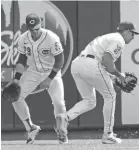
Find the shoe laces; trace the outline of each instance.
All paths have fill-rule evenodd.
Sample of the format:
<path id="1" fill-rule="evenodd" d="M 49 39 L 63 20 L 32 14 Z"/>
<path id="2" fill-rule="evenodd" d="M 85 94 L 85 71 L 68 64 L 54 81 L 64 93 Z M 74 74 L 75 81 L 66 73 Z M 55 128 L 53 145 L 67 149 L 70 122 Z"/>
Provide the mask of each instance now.
<path id="1" fill-rule="evenodd" d="M 113 133 L 111 133 L 111 137 L 116 138 L 117 136 L 117 134 Z"/>
<path id="2" fill-rule="evenodd" d="M 34 125 L 30 128 L 32 129 L 26 133 L 26 136 L 29 138 L 33 138 L 31 137 L 35 136 L 39 134 L 39 132 L 36 133 L 32 132 L 38 128 L 36 127 L 38 126 Z"/>

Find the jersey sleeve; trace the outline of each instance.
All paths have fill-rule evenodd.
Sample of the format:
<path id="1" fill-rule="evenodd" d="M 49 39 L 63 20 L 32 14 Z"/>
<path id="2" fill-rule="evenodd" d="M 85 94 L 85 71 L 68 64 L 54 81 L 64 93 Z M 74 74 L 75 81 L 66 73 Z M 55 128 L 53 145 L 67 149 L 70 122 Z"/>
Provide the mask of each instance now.
<path id="1" fill-rule="evenodd" d="M 18 41 L 18 45 L 17 50 L 18 48 L 19 53 L 24 54 L 25 54 L 24 39 L 21 35 Z"/>
<path id="2" fill-rule="evenodd" d="M 63 48 L 59 38 L 57 38 L 52 45 L 51 50 L 51 52 L 53 55 L 57 55 L 61 53 L 62 51 L 63 53 Z"/>
<path id="3" fill-rule="evenodd" d="M 100 41 L 100 43 L 101 47 L 105 50 L 103 51 L 110 53 L 114 59 L 116 59 L 120 56 L 122 48 L 120 43 L 116 40 L 111 39 L 109 38 L 110 39 L 104 38 Z"/>
<path id="4" fill-rule="evenodd" d="M 112 56 L 114 59 L 118 59 L 117 58 L 121 53 L 121 46 L 120 46 L 116 43 L 110 43 L 112 44 L 108 44 L 108 46 L 106 50 L 105 51 L 105 52 L 109 52 Z"/>

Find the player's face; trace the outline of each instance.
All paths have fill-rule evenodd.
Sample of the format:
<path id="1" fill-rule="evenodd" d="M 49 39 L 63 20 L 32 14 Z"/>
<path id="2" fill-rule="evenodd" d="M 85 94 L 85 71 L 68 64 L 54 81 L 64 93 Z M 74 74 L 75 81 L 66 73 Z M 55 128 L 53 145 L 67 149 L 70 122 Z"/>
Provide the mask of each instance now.
<path id="1" fill-rule="evenodd" d="M 32 37 L 37 38 L 39 38 L 41 34 L 41 26 L 37 26 L 32 29 L 30 29 L 30 30 Z"/>
<path id="2" fill-rule="evenodd" d="M 133 31 L 127 30 L 126 35 L 126 42 L 125 40 L 126 44 L 130 43 L 133 38 L 134 40 L 134 37 L 135 33 Z"/>

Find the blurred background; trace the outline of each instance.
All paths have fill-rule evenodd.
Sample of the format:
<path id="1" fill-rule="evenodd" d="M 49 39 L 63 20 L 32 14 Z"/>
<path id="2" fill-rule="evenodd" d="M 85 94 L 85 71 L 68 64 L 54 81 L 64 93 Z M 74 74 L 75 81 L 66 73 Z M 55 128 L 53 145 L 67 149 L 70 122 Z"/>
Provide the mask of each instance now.
<path id="1" fill-rule="evenodd" d="M 76 102 L 82 100 L 75 86 L 75 84 L 70 73 L 70 63 L 84 48 L 87 44 L 97 36 L 111 32 L 115 32 L 118 22 L 126 20 L 133 22 L 136 26 L 139 32 L 139 21 L 138 17 L 139 11 L 139 1 L 40 1 L 1 1 L 1 2 L 1 88 L 3 88 L 13 77 L 14 68 L 19 55 L 17 51 L 17 42 L 20 35 L 26 31 L 25 20 L 26 15 L 33 12 L 39 15 L 42 21 L 42 27 L 52 30 L 54 32 L 59 36 L 64 49 L 65 59 L 65 64 L 62 70 L 63 76 L 66 106 L 68 111 Z M 115 129 L 124 128 L 139 128 L 139 90 L 138 86 L 132 94 L 124 94 L 117 91 L 117 97 L 115 119 Z M 26 100 L 29 106 L 32 119 L 34 123 L 40 125 L 42 129 L 52 129 L 55 122 L 52 103 L 47 91 L 39 91 L 28 96 Z M 97 104 L 96 108 L 82 115 L 76 119 L 70 122 L 69 129 L 99 129 L 103 128 L 103 116 L 102 112 L 103 104 L 103 97 L 97 92 Z M 117 68 L 122 72 L 128 71 L 133 72 L 139 77 L 139 37 L 136 37 L 134 41 L 126 47 L 122 56 L 116 63 Z M 1 127 L 2 131 L 24 130 L 24 127 L 18 117 L 15 113 L 11 105 L 2 100 L 1 103 Z"/>

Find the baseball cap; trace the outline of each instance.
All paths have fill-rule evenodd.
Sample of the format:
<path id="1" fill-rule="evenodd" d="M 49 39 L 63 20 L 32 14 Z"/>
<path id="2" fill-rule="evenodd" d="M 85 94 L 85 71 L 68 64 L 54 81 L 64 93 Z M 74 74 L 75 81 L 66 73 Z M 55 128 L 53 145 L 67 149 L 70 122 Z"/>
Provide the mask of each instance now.
<path id="1" fill-rule="evenodd" d="M 129 30 L 136 34 L 139 34 L 139 32 L 137 32 L 135 26 L 134 27 L 133 23 L 126 21 L 122 21 L 124 22 L 120 22 L 117 28 L 118 32 L 119 31 Z"/>
<path id="2" fill-rule="evenodd" d="M 28 28 L 33 28 L 37 25 L 41 23 L 41 21 L 38 15 L 32 13 L 32 14 L 27 15 L 26 20 L 26 24 Z"/>

